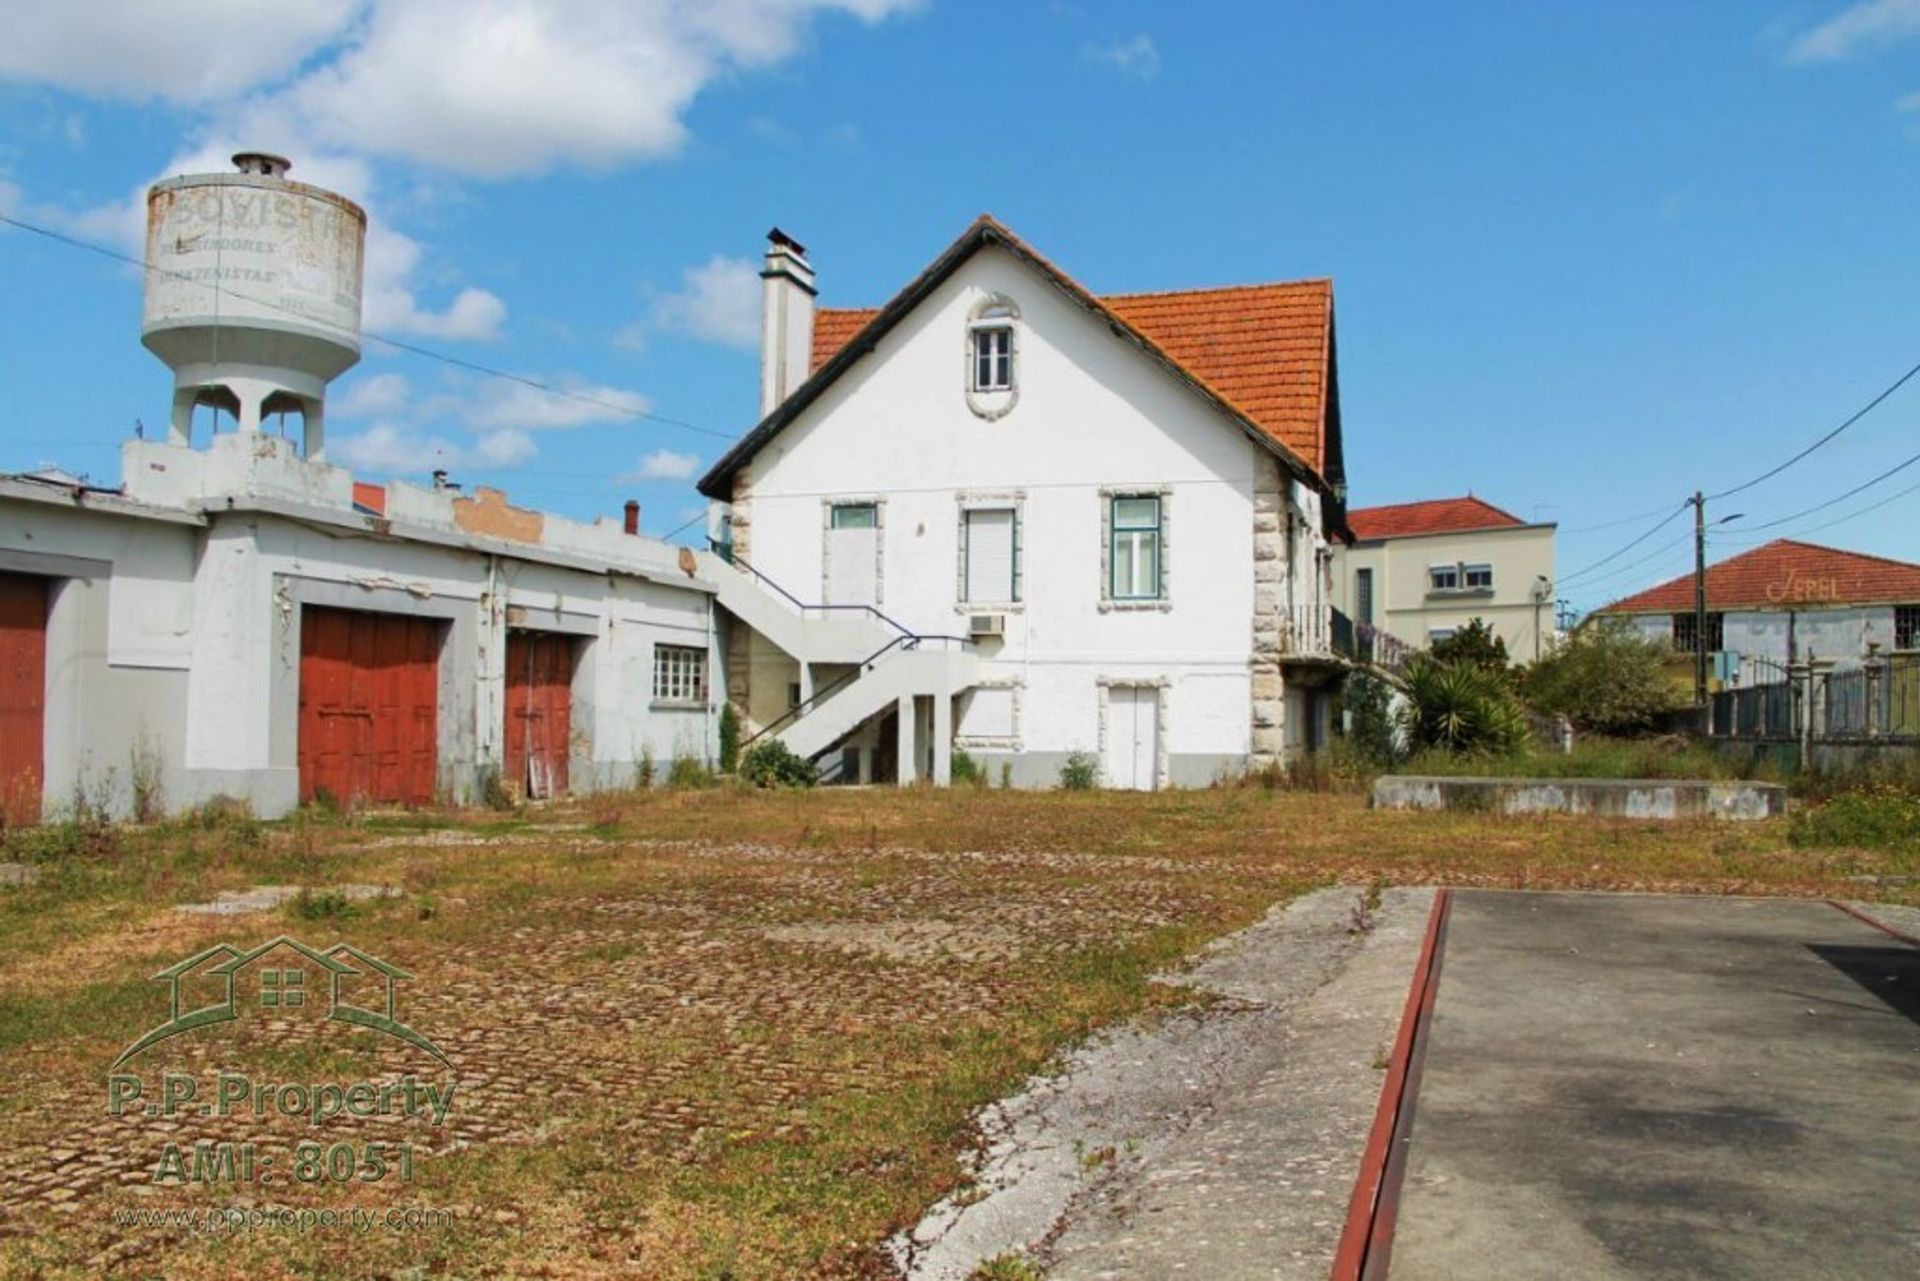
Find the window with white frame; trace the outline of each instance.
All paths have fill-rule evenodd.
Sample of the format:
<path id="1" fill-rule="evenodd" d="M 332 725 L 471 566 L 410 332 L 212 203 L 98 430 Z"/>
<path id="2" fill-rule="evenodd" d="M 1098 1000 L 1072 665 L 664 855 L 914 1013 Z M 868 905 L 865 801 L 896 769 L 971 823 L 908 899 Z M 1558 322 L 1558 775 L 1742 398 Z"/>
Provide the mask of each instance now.
<path id="1" fill-rule="evenodd" d="M 1010 686 L 981 686 L 973 689 L 963 699 L 957 729 L 958 736 L 965 740 L 1010 740 L 1018 736 L 1016 691 Z"/>
<path id="2" fill-rule="evenodd" d="M 1012 507 L 977 507 L 962 511 L 962 539 L 964 604 L 1009 604 L 1019 601 L 1019 524 L 1017 510 Z"/>
<path id="3" fill-rule="evenodd" d="M 1429 591 L 1436 594 L 1451 593 L 1491 593 L 1494 585 L 1494 573 L 1492 564 L 1483 562 L 1459 562 L 1448 564 L 1432 564 L 1429 569 Z"/>
<path id="4" fill-rule="evenodd" d="M 1115 495 L 1110 498 L 1110 596 L 1117 601 L 1161 599 L 1162 591 L 1162 503 L 1159 495 Z"/>
<path id="5" fill-rule="evenodd" d="M 834 503 L 830 510 L 830 527 L 834 529 L 875 529 L 878 525 L 878 505 L 872 502 Z"/>
<path id="6" fill-rule="evenodd" d="M 1007 391 L 1013 387 L 1013 330 L 1009 324 L 977 324 L 972 331 L 973 356 L 972 367 L 972 389 L 976 391 Z"/>
<path id="7" fill-rule="evenodd" d="M 706 649 L 686 646 L 656 645 L 654 652 L 653 698 L 655 702 L 689 705 L 704 705 L 706 697 L 706 676 L 707 654 Z"/>
<path id="8" fill-rule="evenodd" d="M 1895 607 L 1894 647 L 1899 650 L 1911 650 L 1920 647 L 1920 606 L 1907 605 Z"/>

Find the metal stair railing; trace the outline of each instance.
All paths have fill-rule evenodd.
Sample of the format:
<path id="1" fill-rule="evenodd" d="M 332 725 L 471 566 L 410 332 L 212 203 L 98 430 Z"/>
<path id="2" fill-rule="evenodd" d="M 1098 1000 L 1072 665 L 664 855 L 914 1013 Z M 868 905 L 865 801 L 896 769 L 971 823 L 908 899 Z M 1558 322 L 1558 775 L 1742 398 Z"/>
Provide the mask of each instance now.
<path id="1" fill-rule="evenodd" d="M 917 635 L 911 629 L 872 605 L 860 604 L 811 604 L 804 602 L 773 579 L 759 570 L 733 549 L 731 544 L 723 544 L 710 537 L 707 541 L 710 549 L 733 567 L 742 570 L 763 586 L 790 604 L 804 616 L 816 612 L 835 612 L 866 613 L 891 628 L 903 637 Z"/>
<path id="2" fill-rule="evenodd" d="M 853 668 L 741 741 L 740 747 L 742 751 L 761 739 L 774 734 L 796 722 L 836 692 L 850 685 L 869 672 L 889 653 L 896 649 L 917 650 L 925 643 L 933 642 L 966 646 L 972 643 L 969 638 L 945 634 L 920 634 L 906 633 L 892 639 L 857 664 Z"/>

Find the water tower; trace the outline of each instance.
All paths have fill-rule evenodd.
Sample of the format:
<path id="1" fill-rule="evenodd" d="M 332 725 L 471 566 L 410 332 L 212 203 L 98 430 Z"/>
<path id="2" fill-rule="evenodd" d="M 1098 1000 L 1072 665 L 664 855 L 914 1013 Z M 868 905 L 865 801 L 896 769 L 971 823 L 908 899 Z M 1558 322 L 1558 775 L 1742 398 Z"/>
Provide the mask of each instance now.
<path id="1" fill-rule="evenodd" d="M 189 445 L 194 409 L 203 404 L 232 415 L 241 432 L 260 432 L 265 419 L 297 414 L 303 424 L 302 451 L 312 461 L 324 456 L 324 387 L 359 360 L 365 214 L 358 205 L 332 192 L 287 180 L 288 160 L 260 152 L 235 155 L 236 173 L 176 176 L 149 190 L 143 343 L 176 374 L 171 417 L 171 443 Z"/>

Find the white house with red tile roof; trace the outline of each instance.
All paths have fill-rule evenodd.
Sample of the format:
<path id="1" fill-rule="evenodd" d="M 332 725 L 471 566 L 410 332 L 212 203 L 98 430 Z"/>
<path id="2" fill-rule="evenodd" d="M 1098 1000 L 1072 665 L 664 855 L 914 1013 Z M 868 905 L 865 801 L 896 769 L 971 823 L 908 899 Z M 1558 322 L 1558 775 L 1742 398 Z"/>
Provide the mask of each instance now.
<path id="1" fill-rule="evenodd" d="M 1107 786 L 1197 785 L 1320 743 L 1329 731 L 1328 696 L 1344 665 L 1334 653 L 1329 571 L 1344 489 L 1331 282 L 1318 280 L 1148 294 L 1094 295 L 989 216 L 980 218 L 882 309 L 816 309 L 813 269 L 792 239 L 774 232 L 764 268 L 763 418 L 699 483 L 715 504 L 714 536 L 754 595 L 723 582 L 719 602 L 729 625 L 727 691 L 752 733 L 769 732 L 849 778 L 946 776 L 950 744 L 1021 785 L 1052 785 L 1072 753 L 1093 755 Z M 855 632 L 884 652 L 864 665 Z M 763 604 L 776 591 L 785 597 L 784 614 Z M 847 635 L 816 643 L 829 623 Z"/>
<path id="2" fill-rule="evenodd" d="M 1472 495 L 1355 509 L 1347 517 L 1354 541 L 1335 550 L 1334 601 L 1358 626 L 1377 628 L 1420 647 L 1450 635 L 1479 617 L 1504 641 L 1513 660 L 1526 662 L 1540 655 L 1558 634 L 1551 585 L 1554 580 L 1554 523 L 1530 523 Z"/>
<path id="3" fill-rule="evenodd" d="M 1880 654 L 1920 650 L 1920 565 L 1788 539 L 1778 539 L 1709 566 L 1706 577 L 1708 608 L 1706 641 L 1710 650 L 1776 663 L 1827 659 L 1837 666 L 1857 665 L 1873 646 Z M 1634 594 L 1594 612 L 1599 617 L 1629 617 L 1648 635 L 1682 653 L 1695 653 L 1697 627 L 1693 575 L 1687 574 Z"/>

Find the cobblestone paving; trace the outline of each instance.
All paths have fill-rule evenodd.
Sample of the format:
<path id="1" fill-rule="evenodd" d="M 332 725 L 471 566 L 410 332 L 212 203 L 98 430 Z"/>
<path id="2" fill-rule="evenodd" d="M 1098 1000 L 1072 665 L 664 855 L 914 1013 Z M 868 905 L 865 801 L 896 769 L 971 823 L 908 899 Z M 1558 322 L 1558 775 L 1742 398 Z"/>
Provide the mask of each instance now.
<path id="1" fill-rule="evenodd" d="M 411 1143 L 423 1168 L 458 1151 L 538 1148 L 549 1135 L 597 1126 L 622 1151 L 693 1164 L 722 1136 L 804 1133 L 812 1103 L 883 1084 L 888 1064 L 874 1053 L 822 1054 L 822 1047 L 897 1028 L 945 1029 L 991 1018 L 1008 1004 L 1022 966 L 1182 920 L 1220 887 L 1219 865 L 1154 856 L 990 855 L 608 840 L 563 830 L 481 838 L 455 831 L 384 837 L 359 847 L 384 851 L 537 849 L 559 857 L 519 883 L 458 888 L 419 923 L 408 917 L 430 893 L 370 905 L 371 932 L 264 910 L 211 924 L 244 948 L 284 932 L 321 947 L 344 935 L 417 976 L 399 987 L 399 1016 L 438 1043 L 451 1065 L 308 1012 L 270 1017 L 259 1012 L 161 1044 L 127 1065 L 154 1099 L 168 1071 L 210 1081 L 224 1069 L 260 1082 L 454 1080 L 456 1100 L 443 1127 L 397 1117 L 302 1119 L 108 1113 L 106 1077 L 116 1047 L 43 1042 L 11 1055 L 12 1066 L 85 1063 L 16 1080 L 0 1110 L 0 1240 L 56 1233 L 65 1256 L 93 1270 L 163 1271 L 183 1232 L 115 1230 L 112 1213 L 143 1204 L 181 1204 L 183 1188 L 156 1185 L 152 1173 L 163 1146 L 201 1141 Z M 194 1204 L 331 1205 L 341 1192 L 277 1178 L 263 1186 L 194 1191 Z M 165 986 L 122 973 L 136 1031 L 165 1017 Z M 521 1210 L 468 1202 L 455 1210 L 510 1231 Z M 566 859 L 591 885 L 569 893 Z"/>

